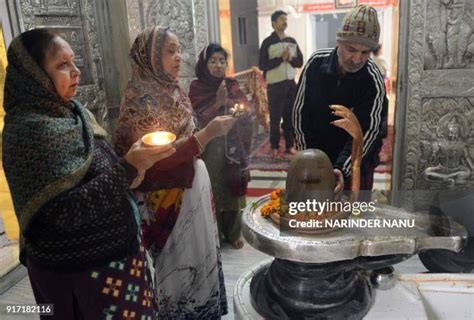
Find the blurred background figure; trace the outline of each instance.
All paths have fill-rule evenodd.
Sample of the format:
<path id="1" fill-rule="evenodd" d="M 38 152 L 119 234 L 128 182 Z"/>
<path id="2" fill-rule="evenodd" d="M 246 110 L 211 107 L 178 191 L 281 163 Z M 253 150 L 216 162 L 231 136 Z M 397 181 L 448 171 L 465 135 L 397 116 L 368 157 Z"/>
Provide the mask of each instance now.
<path id="1" fill-rule="evenodd" d="M 378 44 L 378 45 L 373 51 L 373 60 L 379 69 L 384 79 L 385 86 L 387 94 L 388 95 L 389 95 L 390 85 L 390 83 L 388 71 L 388 67 L 386 62 L 382 55 L 382 44 Z"/>
<path id="2" fill-rule="evenodd" d="M 206 164 L 211 179 L 220 237 L 231 244 L 236 249 L 240 249 L 243 245 L 241 238 L 241 211 L 246 205 L 245 197 L 250 176 L 248 168 L 252 133 L 252 125 L 250 117 L 247 112 L 246 115 L 239 117 L 235 125 L 227 135 L 219 137 L 210 142 L 202 156 Z M 228 54 L 219 44 L 211 43 L 201 51 L 195 70 L 198 79 L 191 83 L 189 94 L 200 127 L 206 126 L 211 120 L 220 115 L 230 114 L 236 108 L 244 108 L 248 109 L 246 96 L 241 90 L 238 82 L 234 79 L 225 76 L 227 65 Z"/>

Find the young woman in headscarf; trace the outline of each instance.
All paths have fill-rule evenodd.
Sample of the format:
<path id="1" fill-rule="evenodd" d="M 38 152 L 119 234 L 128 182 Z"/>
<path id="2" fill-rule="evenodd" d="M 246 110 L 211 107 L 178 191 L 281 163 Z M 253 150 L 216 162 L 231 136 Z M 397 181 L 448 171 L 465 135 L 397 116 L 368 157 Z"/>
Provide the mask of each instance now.
<path id="1" fill-rule="evenodd" d="M 3 165 L 20 227 L 20 261 L 26 266 L 37 304 L 54 304 L 53 319 L 90 319 L 121 318 L 133 315 L 137 318 L 152 319 L 154 314 L 151 278 L 147 273 L 147 264 L 138 229 L 139 212 L 129 188 L 138 173 L 146 170 L 158 160 L 170 155 L 174 150 L 166 151 L 163 147 L 145 148 L 139 141 L 131 145 L 120 160 L 105 139 L 106 133 L 95 121 L 92 115 L 75 99 L 81 74 L 74 62 L 74 52 L 65 40 L 45 29 L 35 29 L 21 34 L 12 41 L 7 53 L 8 63 L 5 85 L 5 126 L 3 130 Z"/>
<path id="2" fill-rule="evenodd" d="M 216 221 L 209 178 L 204 162 L 197 158 L 205 148 L 209 141 L 228 132 L 236 120 L 230 116 L 219 117 L 210 122 L 204 129 L 196 131 L 192 115 L 192 107 L 189 99 L 180 87 L 178 81 L 181 58 L 180 44 L 176 35 L 168 29 L 160 27 L 152 27 L 140 33 L 135 40 L 130 53 L 132 69 L 132 76 L 123 95 L 118 125 L 116 132 L 116 146 L 120 153 L 127 149 L 131 142 L 147 133 L 160 130 L 174 133 L 177 137 L 175 154 L 147 171 L 136 193 L 141 202 L 140 208 L 143 216 L 143 230 L 144 242 L 154 261 L 156 292 L 159 316 L 163 318 L 180 319 L 216 319 L 227 312 L 227 304 L 220 255 Z"/>
<path id="3" fill-rule="evenodd" d="M 208 169 L 212 185 L 220 238 L 230 243 L 234 248 L 239 249 L 244 245 L 241 239 L 241 211 L 246 205 L 245 196 L 249 179 L 248 161 L 252 131 L 250 117 L 248 115 L 241 117 L 227 135 L 214 139 L 208 146 L 202 156 Z M 198 120 L 199 126 L 204 127 L 213 119 L 220 115 L 230 114 L 236 106 L 247 107 L 247 100 L 237 81 L 225 76 L 227 65 L 228 54 L 219 44 L 211 43 L 202 50 L 195 68 L 197 79 L 190 84 L 189 96 Z"/>

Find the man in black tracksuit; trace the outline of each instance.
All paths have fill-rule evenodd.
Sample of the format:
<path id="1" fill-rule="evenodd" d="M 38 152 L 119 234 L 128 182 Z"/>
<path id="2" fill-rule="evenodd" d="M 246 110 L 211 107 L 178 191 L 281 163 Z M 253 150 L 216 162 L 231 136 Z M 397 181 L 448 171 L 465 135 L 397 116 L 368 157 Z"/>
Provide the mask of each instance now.
<path id="1" fill-rule="evenodd" d="M 267 83 L 267 93 L 269 101 L 270 125 L 270 141 L 272 150 L 272 154 L 275 158 L 278 154 L 280 135 L 280 123 L 283 116 L 283 121 L 282 128 L 284 132 L 285 139 L 286 153 L 295 154 L 294 143 L 294 132 L 292 122 L 292 111 L 296 90 L 296 85 L 294 79 L 296 72 L 295 68 L 301 67 L 303 63 L 303 56 L 295 40 L 284 33 L 287 26 L 287 16 L 285 12 L 281 11 L 275 11 L 271 17 L 272 25 L 275 31 L 263 41 L 259 54 L 259 67 L 264 73 Z"/>
<path id="2" fill-rule="evenodd" d="M 344 178 L 346 190 L 349 186 L 348 179 L 351 175 L 351 152 L 352 138 L 346 131 L 333 125 L 331 122 L 338 119 L 332 112 L 329 106 L 335 104 L 342 105 L 352 110 L 359 120 L 363 133 L 363 156 L 361 166 L 361 190 L 371 190 L 373 183 L 373 174 L 378 161 L 378 155 L 382 142 L 382 124 L 386 116 L 388 102 L 386 97 L 383 77 L 374 62 L 368 56 L 378 43 L 380 29 L 378 24 L 376 11 L 372 8 L 362 5 L 353 9 L 345 16 L 341 28 L 337 34 L 338 46 L 334 49 L 322 49 L 315 52 L 305 66 L 300 80 L 293 113 L 293 122 L 295 130 L 297 150 L 302 150 L 310 148 L 322 149 L 330 157 L 340 184 Z M 360 200 L 370 200 L 370 192 L 364 192 Z"/>

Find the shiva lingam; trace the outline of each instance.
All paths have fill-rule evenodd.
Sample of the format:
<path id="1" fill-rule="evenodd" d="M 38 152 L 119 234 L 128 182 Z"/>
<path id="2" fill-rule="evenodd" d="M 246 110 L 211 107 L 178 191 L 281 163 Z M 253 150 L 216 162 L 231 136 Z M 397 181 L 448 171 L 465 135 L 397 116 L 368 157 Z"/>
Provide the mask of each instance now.
<path id="1" fill-rule="evenodd" d="M 368 228 L 356 227 L 332 228 L 323 232 L 302 232 L 297 228 L 290 234 L 282 221 L 288 218 L 286 205 L 293 201 L 300 202 L 316 199 L 320 200 L 335 199 L 333 190 L 336 183 L 332 168 L 324 152 L 316 150 L 304 150 L 297 155 L 290 166 L 286 182 L 287 191 L 278 198 L 280 202 L 278 211 L 264 217 L 260 211 L 268 203 L 270 196 L 264 196 L 244 209 L 242 230 L 244 238 L 255 248 L 274 257 L 273 261 L 261 265 L 241 276 L 234 290 L 234 310 L 238 319 L 361 319 L 369 312 L 375 289 L 380 290 L 385 286 L 374 286 L 369 280 L 377 281 L 380 270 L 390 270 L 391 266 L 404 260 L 422 250 L 436 249 L 461 250 L 467 239 L 466 229 L 454 222 L 437 227 L 444 228 L 442 235 L 433 234 L 432 221 L 428 215 L 409 212 L 402 209 L 388 206 L 375 206 L 373 210 L 358 215 L 336 212 L 330 212 L 321 219 L 341 219 L 354 223 L 366 220 L 378 227 Z M 349 110 L 337 107 L 337 113 L 345 119 L 338 125 L 348 131 L 354 139 L 362 137 L 357 120 Z M 353 166 L 350 202 L 356 200 L 359 187 L 359 170 Z M 380 226 L 384 223 L 401 219 L 412 221 L 411 225 L 390 229 Z M 353 149 L 354 162 L 360 166 L 360 149 L 356 150 L 358 142 L 354 140 Z M 301 217 L 308 220 L 308 215 L 304 212 Z"/>
<path id="2" fill-rule="evenodd" d="M 297 232 L 313 234 L 330 232 L 338 227 L 333 227 L 335 221 L 345 219 L 352 213 L 348 210 L 346 211 L 342 210 L 343 201 L 340 205 L 336 205 L 336 196 L 334 192 L 334 188 L 336 184 L 336 179 L 333 172 L 333 168 L 329 158 L 323 151 L 316 149 L 306 149 L 308 150 L 299 151 L 291 162 L 288 171 L 286 182 L 287 190 L 277 189 L 270 194 L 270 200 L 262 207 L 261 212 L 262 216 L 270 218 L 275 224 L 279 225 L 281 231 L 289 232 L 293 231 Z M 322 203 L 327 205 L 321 210 L 316 206 Z M 358 193 L 358 185 L 353 188 L 353 195 Z M 349 201 L 353 202 L 352 196 Z"/>
<path id="3" fill-rule="evenodd" d="M 342 203 L 334 204 L 336 197 L 334 190 L 336 180 L 330 159 L 323 151 L 316 149 L 307 149 L 299 152 L 291 162 L 288 171 L 286 182 L 286 191 L 278 189 L 271 193 L 269 202 L 262 207 L 261 212 L 264 217 L 268 217 L 284 231 L 293 231 L 305 233 L 324 233 L 335 229 L 330 222 L 347 218 L 352 212 L 348 210 L 342 210 Z M 357 200 L 360 188 L 360 165 L 362 156 L 363 138 L 361 127 L 355 115 L 346 107 L 338 105 L 331 105 L 335 115 L 339 115 L 344 118 L 333 123 L 344 129 L 353 137 L 351 157 L 352 161 L 351 190 L 349 201 L 351 203 Z M 322 211 L 298 210 L 298 213 L 289 211 L 291 204 L 304 204 L 310 202 L 308 206 L 312 203 L 325 203 L 332 204 Z M 290 224 L 295 221 L 304 222 L 311 222 L 314 227 L 307 227 L 308 223 L 302 228 Z"/>

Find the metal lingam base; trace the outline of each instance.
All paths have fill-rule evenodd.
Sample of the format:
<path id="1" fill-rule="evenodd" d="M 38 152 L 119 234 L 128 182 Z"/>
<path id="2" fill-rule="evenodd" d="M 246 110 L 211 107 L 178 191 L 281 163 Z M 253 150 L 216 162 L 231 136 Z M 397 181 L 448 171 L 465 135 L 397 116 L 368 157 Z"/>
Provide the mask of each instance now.
<path id="1" fill-rule="evenodd" d="M 261 206 L 269 200 L 269 196 L 263 196 L 247 206 L 244 210 L 242 221 L 242 232 L 244 237 L 254 248 L 274 257 L 282 259 L 307 263 L 322 263 L 354 259 L 360 256 L 371 257 L 396 254 L 405 254 L 412 255 L 424 250 L 437 249 L 443 249 L 458 252 L 463 248 L 467 239 L 467 230 L 456 222 L 444 223 L 437 228 L 433 228 L 434 218 L 426 214 L 409 212 L 402 209 L 389 206 L 376 206 L 374 212 L 365 212 L 357 216 L 351 215 L 348 220 L 364 219 L 369 220 L 402 220 L 406 221 L 413 220 L 415 226 L 404 228 L 341 228 L 328 233 L 317 235 L 298 234 L 289 236 L 281 232 L 279 227 L 269 219 L 262 217 L 260 213 Z"/>
<path id="2" fill-rule="evenodd" d="M 271 265 L 257 273 L 253 278 L 250 285 L 251 300 L 253 306 L 265 319 L 360 319 L 368 312 L 372 290 L 365 276 L 356 271 L 344 271 L 344 266 L 339 263 L 335 266 L 314 265 L 275 259 Z"/>
<path id="3" fill-rule="evenodd" d="M 474 275 L 466 274 L 401 274 L 394 272 L 394 285 L 388 290 L 372 289 L 372 302 L 368 312 L 362 319 L 367 320 L 394 319 L 415 319 L 419 320 L 440 319 L 446 319 L 473 320 L 472 302 Z M 250 268 L 240 276 L 235 285 L 233 294 L 234 310 L 234 316 L 236 320 L 259 320 L 270 319 L 259 314 L 252 305 L 250 291 L 250 284 L 254 276 L 264 269 L 268 269 L 273 259 L 267 259 Z"/>
<path id="4" fill-rule="evenodd" d="M 319 264 L 295 262 L 279 259 L 275 259 L 268 267 L 261 270 L 253 277 L 250 286 L 251 299 L 253 307 L 266 318 L 277 319 L 360 319 L 368 312 L 372 294 L 372 288 L 363 270 L 381 269 L 404 260 L 409 256 L 400 255 L 369 258 L 361 257 L 350 260 Z"/>
<path id="5" fill-rule="evenodd" d="M 304 234 L 292 236 L 280 232 L 280 228 L 270 220 L 263 218 L 260 214 L 260 209 L 267 200 L 267 196 L 258 199 L 256 203 L 248 205 L 244 212 L 242 229 L 244 237 L 255 248 L 276 258 L 272 263 L 258 270 L 250 282 L 250 299 L 253 309 L 264 318 L 279 319 L 361 319 L 368 311 L 372 303 L 372 289 L 366 271 L 385 268 L 402 261 L 421 250 L 440 249 L 459 251 L 464 245 L 467 238 L 467 230 L 453 221 L 440 236 L 434 233 L 429 216 L 419 213 L 414 214 L 397 208 L 387 206 L 377 207 L 375 211 L 364 214 L 360 217 L 351 216 L 347 219 L 371 219 L 375 220 L 394 219 L 413 219 L 414 223 L 413 227 L 392 229 L 378 228 L 355 228 L 339 229 L 327 234 L 317 235 L 308 235 Z"/>

